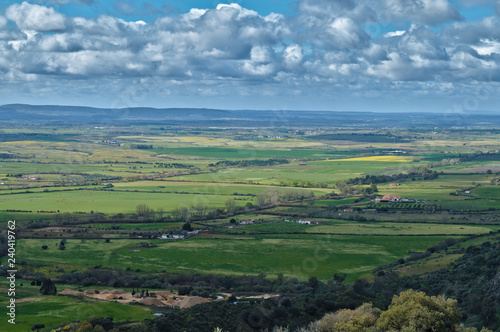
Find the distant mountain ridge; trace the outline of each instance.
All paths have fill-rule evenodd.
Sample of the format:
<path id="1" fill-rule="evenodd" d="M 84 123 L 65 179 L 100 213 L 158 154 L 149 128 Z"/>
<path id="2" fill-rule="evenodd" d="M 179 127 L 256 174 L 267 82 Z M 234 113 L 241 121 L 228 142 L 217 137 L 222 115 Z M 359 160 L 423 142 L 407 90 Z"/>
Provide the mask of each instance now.
<path id="1" fill-rule="evenodd" d="M 94 124 L 105 125 L 134 123 L 149 124 L 205 126 L 282 127 L 308 125 L 323 127 L 329 126 L 338 127 L 350 126 L 363 127 L 383 127 L 387 126 L 416 127 L 432 127 L 436 126 L 449 127 L 455 126 L 460 127 L 493 127 L 500 126 L 500 115 L 494 114 L 461 114 L 445 113 L 386 113 L 364 112 L 262 110 L 229 110 L 198 108 L 153 108 L 149 107 L 113 108 L 99 108 L 80 106 L 10 104 L 0 106 L 0 121 L 10 122 L 23 121 L 34 121 L 58 123 Z"/>

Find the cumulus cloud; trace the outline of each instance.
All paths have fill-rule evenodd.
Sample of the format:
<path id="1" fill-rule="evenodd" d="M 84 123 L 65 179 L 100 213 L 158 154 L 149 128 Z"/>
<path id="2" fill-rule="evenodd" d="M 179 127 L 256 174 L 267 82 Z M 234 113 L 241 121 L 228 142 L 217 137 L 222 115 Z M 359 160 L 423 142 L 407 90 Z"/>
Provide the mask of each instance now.
<path id="1" fill-rule="evenodd" d="M 5 17 L 1 16 L 0 17 L 0 29 L 2 29 L 6 26 L 7 22 L 7 19 Z"/>
<path id="2" fill-rule="evenodd" d="M 382 7 L 386 12 L 387 17 L 399 20 L 411 20 L 416 23 L 435 25 L 451 21 L 461 20 L 461 16 L 457 9 L 450 4 L 448 0 L 383 0 Z"/>
<path id="3" fill-rule="evenodd" d="M 283 54 L 284 62 L 285 67 L 290 68 L 294 68 L 296 67 L 302 62 L 303 58 L 303 51 L 300 45 L 294 44 L 289 46 L 284 50 Z"/>
<path id="4" fill-rule="evenodd" d="M 19 28 L 24 30 L 47 31 L 62 31 L 66 29 L 65 16 L 57 12 L 52 8 L 24 2 L 21 4 L 14 4 L 7 8 L 6 13 L 7 19 L 14 21 Z"/>
<path id="5" fill-rule="evenodd" d="M 365 0 L 342 0 L 338 1 L 322 0 L 299 0 L 297 8 L 309 17 L 308 20 L 311 20 L 311 16 L 318 19 L 328 19 L 338 17 L 348 17 L 360 24 L 373 23 L 390 23 L 396 21 L 410 21 L 414 23 L 435 25 L 451 21 L 462 20 L 459 11 L 447 0 L 375 0 L 371 1 Z"/>
<path id="6" fill-rule="evenodd" d="M 394 82 L 399 82 L 397 88 L 414 86 L 429 93 L 429 81 L 441 86 L 469 80 L 489 81 L 500 80 L 500 75 L 487 75 L 500 71 L 500 18 L 489 17 L 473 22 L 461 20 L 457 11 L 445 0 L 380 0 L 376 1 L 354 0 L 333 1 L 327 0 L 300 0 L 297 4 L 299 13 L 291 18 L 273 13 L 265 16 L 236 4 L 221 4 L 211 9 L 195 8 L 186 13 L 164 16 L 152 22 L 128 21 L 109 15 L 101 15 L 95 18 L 66 17 L 51 7 L 24 3 L 11 5 L 5 12 L 6 18 L 0 17 L 0 78 L 10 82 L 28 80 L 34 84 L 43 78 L 58 77 L 69 82 L 77 78 L 84 80 L 120 81 L 156 79 L 169 86 L 169 93 L 185 95 L 194 94 L 209 96 L 216 94 L 240 95 L 289 93 L 294 96 L 308 92 L 329 95 L 333 89 L 347 89 L 360 96 L 377 96 L 381 87 L 394 89 Z M 366 31 L 366 25 L 376 22 L 393 23 L 398 29 L 371 37 Z M 456 20 L 438 29 L 434 24 Z M 8 19 L 16 24 L 8 24 Z"/>
<path id="7" fill-rule="evenodd" d="M 358 26 L 355 23 L 352 19 L 344 17 L 339 17 L 334 20 L 328 27 L 327 31 L 333 38 L 332 42 L 339 47 L 344 48 L 349 48 L 356 47 L 368 40 L 368 35 Z"/>
<path id="8" fill-rule="evenodd" d="M 387 38 L 399 36 L 403 35 L 405 32 L 405 30 L 397 30 L 399 31 L 389 32 L 385 34 L 384 35 L 385 38 Z"/>

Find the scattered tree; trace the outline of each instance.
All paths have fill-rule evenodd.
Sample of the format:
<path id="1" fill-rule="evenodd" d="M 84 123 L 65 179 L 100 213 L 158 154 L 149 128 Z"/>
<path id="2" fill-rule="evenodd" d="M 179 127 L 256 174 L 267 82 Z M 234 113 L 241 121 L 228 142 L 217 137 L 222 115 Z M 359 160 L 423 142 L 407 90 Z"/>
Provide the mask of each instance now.
<path id="1" fill-rule="evenodd" d="M 57 294 L 57 290 L 55 285 L 51 280 L 50 278 L 47 278 L 43 280 L 42 283 L 40 290 L 41 295 L 55 295 Z"/>

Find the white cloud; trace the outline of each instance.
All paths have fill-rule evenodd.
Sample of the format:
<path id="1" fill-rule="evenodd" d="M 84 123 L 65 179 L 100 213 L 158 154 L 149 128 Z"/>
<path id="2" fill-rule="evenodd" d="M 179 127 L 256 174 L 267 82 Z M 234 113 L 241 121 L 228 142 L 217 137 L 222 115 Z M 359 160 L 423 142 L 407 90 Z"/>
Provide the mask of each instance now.
<path id="1" fill-rule="evenodd" d="M 384 35 L 385 39 L 386 38 L 402 36 L 406 31 L 404 30 L 400 30 L 398 31 L 389 32 L 385 34 Z"/>
<path id="2" fill-rule="evenodd" d="M 205 9 L 191 8 L 189 12 L 183 15 L 183 17 L 187 20 L 185 21 L 190 21 L 198 19 L 204 15 L 207 11 L 207 9 Z"/>
<path id="3" fill-rule="evenodd" d="M 500 41 L 485 39 L 481 39 L 481 44 L 476 46 L 472 46 L 473 49 L 477 51 L 479 55 L 491 55 L 495 53 L 500 56 Z"/>
<path id="4" fill-rule="evenodd" d="M 2 29 L 6 26 L 7 22 L 6 18 L 2 16 L 0 16 L 0 29 Z"/>
<path id="5" fill-rule="evenodd" d="M 447 1 L 405 0 L 354 1 L 302 0 L 297 3 L 301 11 L 298 16 L 288 17 L 278 14 L 260 15 L 237 4 L 221 5 L 214 9 L 193 9 L 185 14 L 165 16 L 153 22 L 128 21 L 104 14 L 95 18 L 66 17 L 52 8 L 25 3 L 10 6 L 5 14 L 18 25 L 8 24 L 0 15 L 0 80 L 15 81 L 30 80 L 33 87 L 55 77 L 62 81 L 61 86 L 72 86 L 75 77 L 82 82 L 127 82 L 154 77 L 163 83 L 171 95 L 243 95 L 243 91 L 251 99 L 266 92 L 270 95 L 288 94 L 299 95 L 331 95 L 336 90 L 341 98 L 341 91 L 355 91 L 360 96 L 373 98 L 383 95 L 379 90 L 392 89 L 408 92 L 412 86 L 426 94 L 433 93 L 428 82 L 443 86 L 454 85 L 467 80 L 500 80 L 499 75 L 486 75 L 498 72 L 500 65 L 500 18 L 490 17 L 474 22 L 458 21 L 443 28 L 429 26 L 459 18 Z M 383 23 L 405 21 L 397 30 L 371 37 L 363 28 L 377 21 Z M 390 16 L 383 13 L 393 6 L 395 10 Z M 121 90 L 110 85 L 108 90 Z"/>
<path id="6" fill-rule="evenodd" d="M 244 60 L 242 68 L 244 72 L 253 75 L 261 76 L 273 74 L 275 67 L 273 61 L 273 57 L 271 54 L 270 50 L 265 47 L 258 46 L 254 46 L 250 53 L 250 60 Z"/>
<path id="7" fill-rule="evenodd" d="M 262 63 L 269 62 L 271 61 L 271 57 L 270 52 L 267 48 L 259 46 L 254 46 L 256 47 L 253 47 L 250 53 L 250 58 L 252 62 Z"/>
<path id="8" fill-rule="evenodd" d="M 416 23 L 435 25 L 446 22 L 460 20 L 461 18 L 460 14 L 456 8 L 452 6 L 448 0 L 382 0 L 383 10 L 385 11 L 384 16 L 392 19 L 401 20 L 410 20 Z"/>
<path id="9" fill-rule="evenodd" d="M 258 13 L 252 10 L 249 10 L 240 6 L 241 5 L 234 3 L 230 3 L 232 4 L 218 4 L 216 8 L 216 10 L 222 13 L 224 13 L 224 16 L 228 15 L 237 19 L 241 19 L 247 17 L 255 17 L 259 16 Z"/>
<path id="10" fill-rule="evenodd" d="M 25 30 L 48 31 L 61 31 L 66 29 L 65 17 L 61 14 L 56 12 L 53 8 L 46 7 L 34 4 L 30 4 L 24 1 L 22 4 L 14 4 L 7 8 L 6 13 L 7 18 L 15 22 L 19 28 Z"/>
<path id="11" fill-rule="evenodd" d="M 301 63 L 303 59 L 303 54 L 302 49 L 300 45 L 295 44 L 288 46 L 284 51 L 283 56 L 284 60 L 283 60 L 285 67 L 293 69 Z"/>
<path id="12" fill-rule="evenodd" d="M 332 42 L 338 47 L 343 48 L 347 48 L 358 47 L 368 39 L 368 35 L 362 30 L 360 28 L 352 19 L 344 17 L 339 17 L 334 20 L 329 26 L 327 32 L 334 38 Z"/>

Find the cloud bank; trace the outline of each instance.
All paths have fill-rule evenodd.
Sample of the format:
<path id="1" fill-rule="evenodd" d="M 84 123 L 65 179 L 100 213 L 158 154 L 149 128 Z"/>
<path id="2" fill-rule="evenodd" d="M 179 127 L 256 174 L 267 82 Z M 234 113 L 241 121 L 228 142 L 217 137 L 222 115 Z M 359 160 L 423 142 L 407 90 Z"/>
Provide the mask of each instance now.
<path id="1" fill-rule="evenodd" d="M 0 75 L 3 91 L 18 89 L 16 94 L 47 98 L 63 95 L 76 98 L 91 94 L 99 95 L 102 103 L 108 103 L 131 85 L 145 87 L 151 96 L 167 104 L 171 97 L 202 98 L 199 103 L 226 99 L 231 109 L 230 100 L 261 97 L 262 103 L 274 98 L 273 108 L 279 106 L 279 100 L 302 100 L 301 107 L 307 108 L 307 97 L 312 95 L 323 110 L 328 105 L 363 105 L 346 99 L 367 100 L 388 96 L 418 99 L 428 95 L 435 99 L 456 98 L 472 87 L 486 83 L 491 95 L 498 90 L 500 78 L 500 20 L 498 16 L 484 17 L 474 22 L 467 22 L 448 0 L 385 0 L 371 1 L 337 0 L 299 0 L 297 4 L 297 14 L 290 17 L 274 13 L 265 16 L 236 4 L 219 4 L 214 9 L 194 8 L 187 13 L 162 17 L 151 22 L 138 21 L 132 22 L 106 15 L 90 18 L 66 16 L 52 7 L 25 2 L 11 5 L 0 16 Z M 221 101 L 212 106 L 225 105 Z M 498 2 L 491 7 L 498 9 Z"/>

